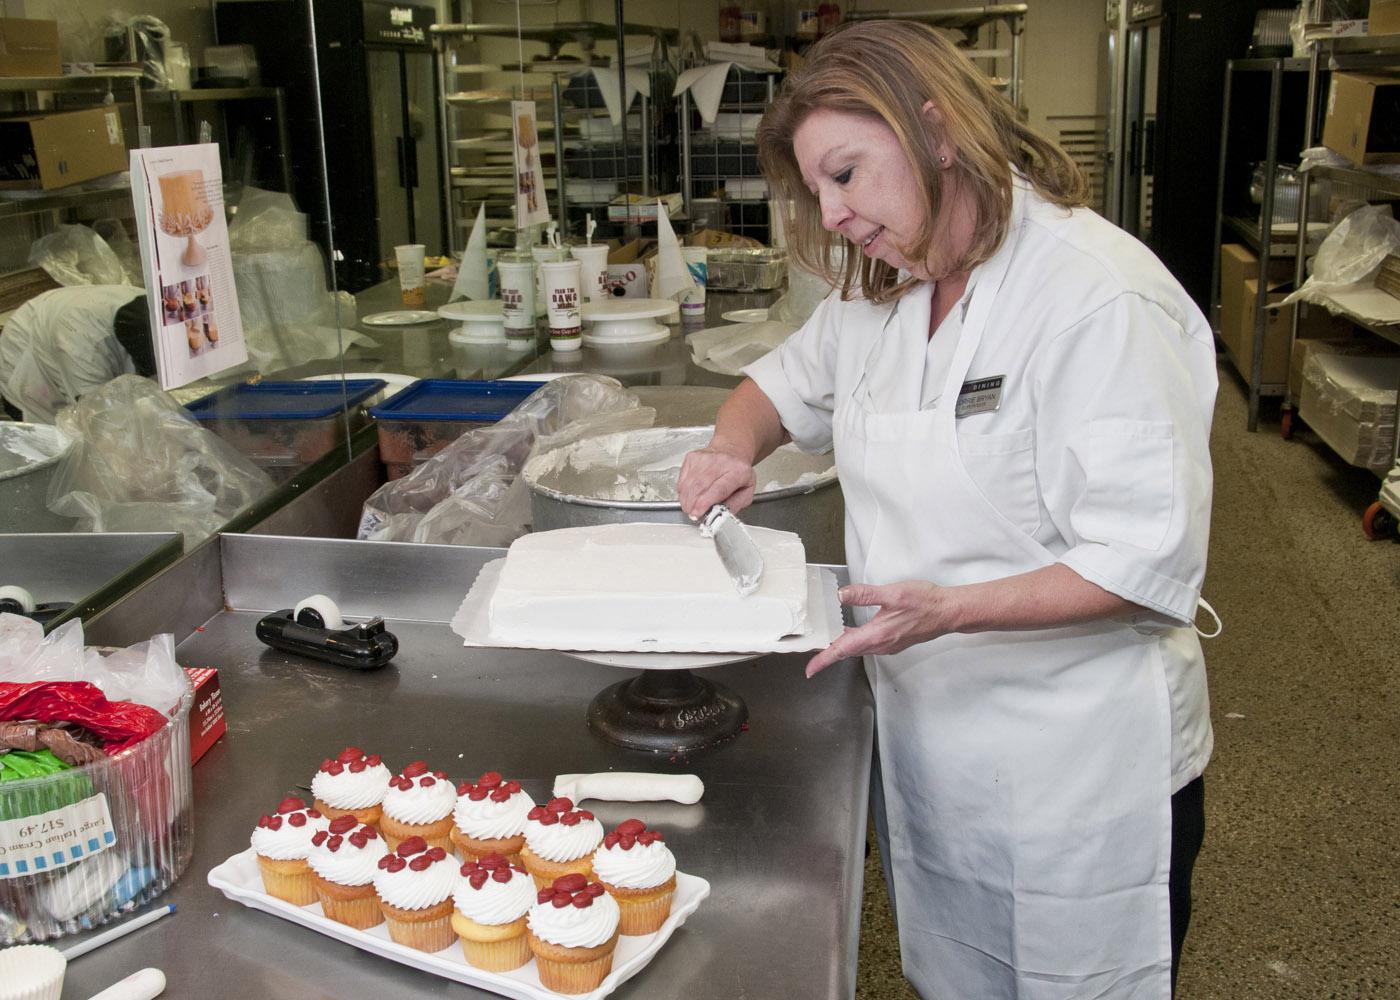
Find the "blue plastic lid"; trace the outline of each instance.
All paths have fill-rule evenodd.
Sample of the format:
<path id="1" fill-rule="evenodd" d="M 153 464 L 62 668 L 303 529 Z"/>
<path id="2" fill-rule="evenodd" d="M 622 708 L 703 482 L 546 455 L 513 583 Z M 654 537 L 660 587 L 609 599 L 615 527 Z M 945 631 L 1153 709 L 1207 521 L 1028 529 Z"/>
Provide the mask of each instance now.
<path id="1" fill-rule="evenodd" d="M 383 389 L 387 383 L 379 379 L 346 380 L 343 391 L 339 380 L 311 381 L 269 381 L 225 387 L 185 406 L 191 415 L 200 420 L 247 419 L 269 419 L 302 420 L 322 419 L 338 414 L 345 403 L 353 407 Z"/>
<path id="2" fill-rule="evenodd" d="M 542 386 L 544 382 L 457 380 L 439 380 L 425 379 L 412 384 L 369 411 L 374 418 L 381 420 L 459 421 L 493 422 L 501 419 L 523 400 Z"/>

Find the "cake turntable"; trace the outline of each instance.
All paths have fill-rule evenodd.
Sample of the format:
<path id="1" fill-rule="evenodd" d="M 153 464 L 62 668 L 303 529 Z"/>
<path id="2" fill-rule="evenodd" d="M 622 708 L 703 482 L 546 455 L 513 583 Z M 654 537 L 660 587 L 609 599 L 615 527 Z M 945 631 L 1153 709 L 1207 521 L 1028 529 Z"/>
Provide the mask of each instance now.
<path id="1" fill-rule="evenodd" d="M 593 697 L 586 714 L 587 727 L 597 736 L 612 745 L 655 753 L 688 754 L 712 748 L 738 736 L 748 718 L 748 709 L 742 698 L 729 687 L 694 675 L 693 670 L 752 660 L 766 654 L 756 653 L 706 654 L 688 653 L 622 653 L 570 651 L 566 655 L 591 663 L 641 670 L 638 675 L 609 686 Z"/>

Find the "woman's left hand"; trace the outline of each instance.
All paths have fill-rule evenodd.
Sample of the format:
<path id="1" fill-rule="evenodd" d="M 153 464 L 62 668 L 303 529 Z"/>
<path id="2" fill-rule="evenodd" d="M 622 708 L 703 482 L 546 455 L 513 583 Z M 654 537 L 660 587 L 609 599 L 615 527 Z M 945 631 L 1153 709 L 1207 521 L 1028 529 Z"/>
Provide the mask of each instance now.
<path id="1" fill-rule="evenodd" d="M 808 663 L 805 673 L 809 678 L 826 667 L 842 659 L 870 654 L 894 654 L 918 643 L 928 641 L 955 630 L 950 590 L 925 581 L 905 581 L 886 585 L 850 585 L 841 589 L 838 595 L 843 605 L 859 607 L 880 607 L 875 616 L 864 625 L 848 629 Z"/>

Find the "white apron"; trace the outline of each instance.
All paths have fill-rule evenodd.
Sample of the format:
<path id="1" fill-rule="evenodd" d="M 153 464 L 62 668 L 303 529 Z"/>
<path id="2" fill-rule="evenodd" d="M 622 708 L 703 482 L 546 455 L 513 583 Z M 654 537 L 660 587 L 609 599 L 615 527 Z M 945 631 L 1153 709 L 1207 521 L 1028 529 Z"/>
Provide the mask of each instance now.
<path id="1" fill-rule="evenodd" d="M 1169 867 L 1170 849 L 1170 711 L 1158 638 L 1115 622 L 1040 631 L 946 636 L 893 655 L 866 659 L 874 694 L 892 877 L 904 973 L 928 1000 L 1168 999 L 1170 995 Z M 879 584 L 917 578 L 948 586 L 983 581 L 1050 566 L 1053 554 L 1004 517 L 985 497 L 962 463 L 953 404 L 964 381 L 995 372 L 968 372 L 1013 249 L 1009 244 L 981 269 L 939 404 L 931 410 L 867 413 L 859 386 L 836 403 L 833 428 L 836 460 L 847 509 L 847 549 L 853 581 Z M 985 446 L 1019 446 L 999 434 Z"/>

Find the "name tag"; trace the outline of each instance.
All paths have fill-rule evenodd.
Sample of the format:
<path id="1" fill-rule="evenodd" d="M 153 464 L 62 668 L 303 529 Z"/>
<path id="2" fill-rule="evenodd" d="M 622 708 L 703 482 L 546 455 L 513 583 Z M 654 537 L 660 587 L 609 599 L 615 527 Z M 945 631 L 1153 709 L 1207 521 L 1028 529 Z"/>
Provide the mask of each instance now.
<path id="1" fill-rule="evenodd" d="M 964 383 L 961 387 L 955 409 L 955 417 L 959 419 L 969 415 L 987 412 L 994 412 L 999 409 L 1001 402 L 1005 375 L 970 380 Z"/>

